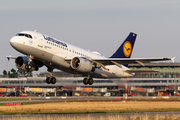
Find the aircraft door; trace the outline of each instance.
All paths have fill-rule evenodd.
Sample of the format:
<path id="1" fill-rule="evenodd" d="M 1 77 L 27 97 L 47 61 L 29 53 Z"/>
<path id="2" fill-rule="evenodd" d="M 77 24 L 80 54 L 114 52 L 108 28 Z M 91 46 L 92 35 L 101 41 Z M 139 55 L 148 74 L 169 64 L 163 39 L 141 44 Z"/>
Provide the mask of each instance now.
<path id="1" fill-rule="evenodd" d="M 42 35 L 38 35 L 38 47 L 39 47 L 43 48 L 43 40 L 44 42 L 43 37 Z"/>
<path id="2" fill-rule="evenodd" d="M 27 52 L 31 52 L 34 51 L 30 48 L 33 46 L 33 39 L 28 36 L 30 35 L 27 34 L 25 35 L 28 40 L 26 40 L 28 44 L 26 50 Z"/>

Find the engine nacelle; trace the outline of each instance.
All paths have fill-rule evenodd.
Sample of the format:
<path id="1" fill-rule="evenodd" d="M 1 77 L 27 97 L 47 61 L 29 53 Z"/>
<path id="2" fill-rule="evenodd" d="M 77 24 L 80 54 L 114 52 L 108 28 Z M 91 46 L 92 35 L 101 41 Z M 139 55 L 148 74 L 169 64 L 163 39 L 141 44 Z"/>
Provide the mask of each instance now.
<path id="1" fill-rule="evenodd" d="M 38 63 L 38 65 L 36 61 L 38 60 L 32 60 L 28 66 L 28 61 L 29 61 L 27 57 L 25 56 L 20 56 L 16 58 L 15 63 L 16 67 L 20 70 L 27 71 L 31 71 L 38 70 L 38 67 L 42 67 L 43 66 L 41 62 Z"/>
<path id="2" fill-rule="evenodd" d="M 91 71 L 93 67 L 92 68 L 92 63 L 86 59 L 79 57 L 74 57 L 71 61 L 71 67 L 75 70 L 81 72 L 90 72 Z"/>

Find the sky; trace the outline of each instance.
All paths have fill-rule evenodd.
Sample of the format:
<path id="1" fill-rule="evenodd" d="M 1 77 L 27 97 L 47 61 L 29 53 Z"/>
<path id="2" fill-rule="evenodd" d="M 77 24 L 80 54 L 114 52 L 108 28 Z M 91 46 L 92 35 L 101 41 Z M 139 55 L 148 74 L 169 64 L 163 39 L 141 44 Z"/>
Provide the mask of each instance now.
<path id="1" fill-rule="evenodd" d="M 180 49 L 180 13 L 180 0 L 50 0 L 33 0 L 29 1 L 17 0 L 11 0 L 7 1 L 3 0 L 0 3 L 0 67 L 0 75 L 5 70 L 15 68 L 14 60 L 7 61 L 5 56 L 9 55 L 16 56 L 20 56 L 24 55 L 12 48 L 9 42 L 12 37 L 21 31 L 27 30 L 36 31 L 77 46 L 87 50 L 96 51 L 109 58 L 117 49 L 128 35 L 131 32 L 137 33 L 137 37 L 131 58 L 176 57 L 175 62 L 180 62 L 180 57 L 179 53 Z M 38 72 L 45 72 L 46 68 L 42 67 Z"/>

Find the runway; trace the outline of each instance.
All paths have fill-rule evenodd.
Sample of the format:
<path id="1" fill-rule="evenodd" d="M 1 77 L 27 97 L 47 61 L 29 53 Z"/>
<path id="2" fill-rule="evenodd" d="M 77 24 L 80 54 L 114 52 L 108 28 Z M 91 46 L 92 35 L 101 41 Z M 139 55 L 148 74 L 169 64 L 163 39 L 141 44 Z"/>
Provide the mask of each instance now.
<path id="1" fill-rule="evenodd" d="M 95 96 L 97 97 L 90 96 L 82 97 L 83 96 L 79 97 L 75 96 L 61 97 L 54 97 L 50 96 L 52 97 L 6 97 L 4 98 L 11 99 L 11 98 L 14 100 L 9 101 L 11 100 L 5 101 L 0 101 L 0 103 L 17 103 L 32 102 L 39 102 L 54 101 L 59 101 L 72 100 L 76 100 L 74 101 L 79 100 L 104 100 L 102 99 L 107 100 L 124 100 L 125 98 L 121 96 L 113 96 L 109 97 L 97 96 L 99 97 Z M 176 98 L 180 98 L 179 96 L 162 96 L 158 97 L 150 96 L 134 96 L 132 97 L 127 97 L 127 99 L 143 99 L 141 100 L 146 99 L 156 99 L 158 98 L 163 99 Z M 28 99 L 26 100 L 16 100 L 14 99 L 19 99 L 17 98 Z"/>
<path id="2" fill-rule="evenodd" d="M 118 98 L 116 97 L 76 97 L 72 96 L 74 97 L 24 97 L 22 98 L 27 99 L 26 98 L 29 100 L 18 100 L 6 101 L 0 101 L 0 103 L 16 103 L 31 102 L 39 102 L 54 101 L 58 101 L 73 100 L 89 100 L 104 99 L 111 99 Z M 10 98 L 17 99 L 22 97 L 7 97 L 5 98 Z M 119 98 L 123 98 L 124 97 L 117 97 Z"/>

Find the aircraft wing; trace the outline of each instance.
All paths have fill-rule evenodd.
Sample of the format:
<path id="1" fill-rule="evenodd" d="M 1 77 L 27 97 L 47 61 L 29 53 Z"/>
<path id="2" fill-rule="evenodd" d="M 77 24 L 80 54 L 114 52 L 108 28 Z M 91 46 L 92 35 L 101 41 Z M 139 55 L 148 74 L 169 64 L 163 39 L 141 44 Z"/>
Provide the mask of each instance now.
<path id="1" fill-rule="evenodd" d="M 174 59 L 176 58 L 104 58 L 102 59 L 94 59 L 90 60 L 90 61 L 101 64 L 105 66 L 106 65 L 116 65 L 120 67 L 122 63 L 123 64 L 135 64 L 137 63 L 143 66 L 144 66 L 144 63 L 148 63 L 156 61 L 163 61 L 172 60 L 174 63 Z"/>
<path id="2" fill-rule="evenodd" d="M 137 63 L 143 66 L 145 66 L 144 63 L 148 63 L 156 61 L 163 61 L 172 60 L 174 62 L 175 57 L 173 58 L 104 58 L 100 59 L 98 58 L 88 59 L 90 62 L 91 60 L 91 62 L 96 64 L 96 67 L 101 67 L 101 66 L 105 68 L 106 65 L 116 65 L 120 67 L 123 67 L 120 65 L 125 64 L 135 64 Z M 67 62 L 71 60 L 71 58 L 65 58 L 65 59 Z"/>

